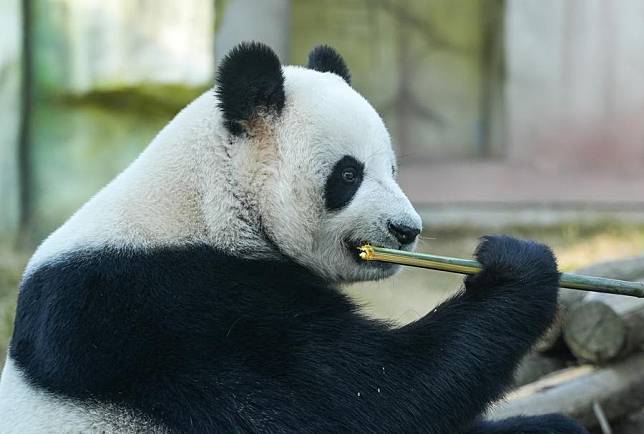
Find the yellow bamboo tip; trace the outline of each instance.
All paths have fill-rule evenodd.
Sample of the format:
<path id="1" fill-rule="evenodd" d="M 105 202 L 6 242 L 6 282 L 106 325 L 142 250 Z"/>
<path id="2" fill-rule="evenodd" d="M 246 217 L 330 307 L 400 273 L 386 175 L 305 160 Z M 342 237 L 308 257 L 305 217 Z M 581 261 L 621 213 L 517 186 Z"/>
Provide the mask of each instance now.
<path id="1" fill-rule="evenodd" d="M 369 244 L 368 244 L 358 247 L 358 250 L 360 250 L 360 254 L 359 255 L 361 259 L 366 260 L 374 260 L 373 255 L 374 257 L 374 252 L 373 247 Z"/>

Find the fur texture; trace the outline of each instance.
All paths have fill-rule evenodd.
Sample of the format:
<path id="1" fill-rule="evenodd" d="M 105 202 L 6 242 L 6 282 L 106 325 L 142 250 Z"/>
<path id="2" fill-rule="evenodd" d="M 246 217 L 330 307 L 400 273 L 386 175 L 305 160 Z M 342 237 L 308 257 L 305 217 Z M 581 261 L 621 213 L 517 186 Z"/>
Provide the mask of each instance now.
<path id="1" fill-rule="evenodd" d="M 27 273 L 59 255 L 79 249 L 130 246 L 147 248 L 202 243 L 210 245 L 237 256 L 271 259 L 286 254 L 331 281 L 351 281 L 384 278 L 394 273 L 398 267 L 358 267 L 346 244 L 347 240 L 366 241 L 392 247 L 400 246 L 386 227 L 389 220 L 419 228 L 422 221 L 392 176 L 391 166 L 396 162 L 388 134 L 379 116 L 365 100 L 337 76 L 290 66 L 283 68 L 287 98 L 283 112 L 263 134 L 235 136 L 226 130 L 215 92 L 207 92 L 183 110 L 154 140 L 135 162 L 79 210 L 40 246 L 30 261 Z M 340 213 L 326 211 L 324 203 L 325 181 L 343 155 L 351 155 L 365 164 L 364 178 L 358 191 Z"/>
<path id="2" fill-rule="evenodd" d="M 321 72 L 331 72 L 343 78 L 347 84 L 351 84 L 351 77 L 349 69 L 341 55 L 332 48 L 326 45 L 319 45 L 310 52 L 308 58 L 308 68 Z"/>
<path id="3" fill-rule="evenodd" d="M 233 49 L 223 60 L 218 70 L 217 81 L 217 92 L 220 108 L 224 117 L 224 124 L 232 134 L 239 135 L 244 131 L 248 132 L 253 129 L 250 124 L 262 115 L 273 114 L 279 114 L 285 105 L 284 80 L 280 61 L 274 52 L 265 45 L 254 42 L 241 44 Z"/>
<path id="4" fill-rule="evenodd" d="M 22 286 L 11 357 L 32 383 L 58 396 L 117 405 L 134 414 L 144 414 L 170 432 L 335 432 L 339 431 L 451 433 L 461 431 L 507 389 L 516 363 L 555 316 L 558 275 L 552 253 L 542 245 L 501 237 L 487 238 L 477 252 L 485 271 L 467 281 L 465 292 L 448 301 L 422 320 L 398 329 L 361 317 L 352 303 L 322 279 L 285 258 L 280 261 L 243 260 L 203 246 L 146 251 L 124 250 L 81 251 L 61 258 L 31 274 Z M 549 432 L 549 425 L 541 425 L 542 432 Z"/>

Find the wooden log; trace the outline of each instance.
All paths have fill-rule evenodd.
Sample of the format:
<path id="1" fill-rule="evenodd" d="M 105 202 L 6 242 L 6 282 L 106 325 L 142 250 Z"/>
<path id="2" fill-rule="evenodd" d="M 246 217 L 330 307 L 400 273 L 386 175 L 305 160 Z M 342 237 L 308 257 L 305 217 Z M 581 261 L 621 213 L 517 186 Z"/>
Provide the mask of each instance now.
<path id="1" fill-rule="evenodd" d="M 644 255 L 643 255 L 623 259 L 599 262 L 581 268 L 575 271 L 576 273 L 630 281 L 644 279 Z"/>
<path id="2" fill-rule="evenodd" d="M 540 352 L 546 352 L 557 349 L 565 345 L 563 337 L 563 331 L 566 327 L 568 317 L 573 308 L 587 296 L 591 295 L 583 291 L 561 288 L 559 296 L 559 310 L 557 318 L 551 327 L 537 343 L 534 349 Z M 600 262 L 575 270 L 575 273 L 594 276 L 625 280 L 638 280 L 644 278 L 644 255 L 625 259 Z"/>
<path id="3" fill-rule="evenodd" d="M 542 377 L 562 369 L 566 368 L 566 361 L 561 358 L 545 356 L 537 352 L 534 352 L 525 356 L 518 368 L 514 378 L 514 387 L 518 387 L 536 381 Z"/>
<path id="4" fill-rule="evenodd" d="M 544 353 L 553 350 L 557 349 L 563 345 L 563 338 L 562 334 L 567 320 L 568 315 L 572 308 L 583 299 L 587 294 L 583 291 L 561 288 L 559 294 L 558 302 L 559 308 L 557 316 L 553 324 L 535 344 L 534 350 Z"/>
<path id="5" fill-rule="evenodd" d="M 564 340 L 570 350 L 579 361 L 594 363 L 604 363 L 627 355 L 643 347 L 644 343 L 644 300 L 610 294 L 595 294 L 589 294 L 572 308 L 567 317 L 563 332 Z"/>
<path id="6" fill-rule="evenodd" d="M 640 434 L 644 433 L 644 408 L 642 410 L 634 414 L 629 415 L 622 420 L 617 423 L 612 425 L 613 431 L 614 433 L 625 434 Z"/>
<path id="7" fill-rule="evenodd" d="M 644 408 L 644 354 L 636 354 L 621 362 L 603 368 L 590 365 L 585 365 L 563 370 L 520 388 L 508 395 L 507 399 L 491 409 L 489 415 L 493 420 L 520 415 L 534 415 L 552 413 L 562 413 L 576 419 L 588 428 L 597 426 L 598 422 L 593 410 L 593 404 L 597 402 L 610 422 Z"/>

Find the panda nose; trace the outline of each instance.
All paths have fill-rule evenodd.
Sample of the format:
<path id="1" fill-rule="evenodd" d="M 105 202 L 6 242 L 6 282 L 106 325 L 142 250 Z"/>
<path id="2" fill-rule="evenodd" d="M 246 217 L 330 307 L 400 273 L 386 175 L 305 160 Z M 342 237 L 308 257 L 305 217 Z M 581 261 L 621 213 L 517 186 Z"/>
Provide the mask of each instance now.
<path id="1" fill-rule="evenodd" d="M 400 224 L 396 224 L 389 221 L 387 225 L 389 232 L 403 245 L 409 244 L 413 242 L 420 233 L 422 229 L 415 227 L 411 227 L 406 225 Z"/>

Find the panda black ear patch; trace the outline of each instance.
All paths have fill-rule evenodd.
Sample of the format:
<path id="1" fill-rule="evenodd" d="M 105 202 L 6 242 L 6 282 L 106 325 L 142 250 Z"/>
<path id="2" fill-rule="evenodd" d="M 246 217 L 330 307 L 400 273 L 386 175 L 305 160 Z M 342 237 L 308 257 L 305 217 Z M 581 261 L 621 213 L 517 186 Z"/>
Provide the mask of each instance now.
<path id="1" fill-rule="evenodd" d="M 351 84 L 351 76 L 348 68 L 344 60 L 340 54 L 331 47 L 326 45 L 319 45 L 312 50 L 309 54 L 308 61 L 308 68 L 321 72 L 330 72 L 340 76 L 349 84 Z"/>
<path id="2" fill-rule="evenodd" d="M 219 107 L 223 113 L 225 126 L 233 135 L 240 135 L 248 130 L 253 120 L 259 114 L 280 114 L 285 104 L 284 79 L 279 59 L 272 49 L 264 44 L 256 42 L 244 42 L 233 48 L 222 61 L 218 69 L 216 82 L 217 86 L 216 91 Z"/>

